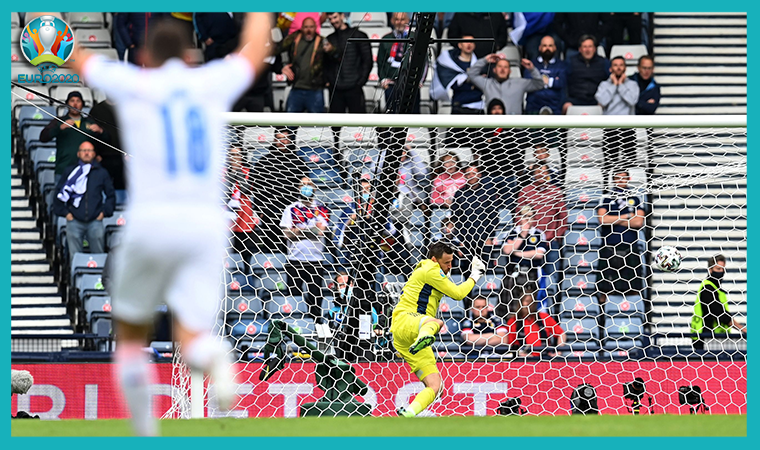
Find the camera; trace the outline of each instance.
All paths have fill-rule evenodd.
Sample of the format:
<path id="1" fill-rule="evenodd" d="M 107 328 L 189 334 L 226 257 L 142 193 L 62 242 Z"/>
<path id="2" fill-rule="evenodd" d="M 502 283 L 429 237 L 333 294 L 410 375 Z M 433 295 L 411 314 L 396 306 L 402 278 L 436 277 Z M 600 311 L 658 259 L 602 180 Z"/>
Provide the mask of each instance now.
<path id="1" fill-rule="evenodd" d="M 693 386 L 680 386 L 678 389 L 679 404 L 684 405 L 689 405 L 690 414 L 696 414 L 701 406 L 703 414 L 710 409 L 704 402 L 702 395 L 702 391 L 700 386 L 695 385 Z"/>
<path id="2" fill-rule="evenodd" d="M 500 415 L 523 415 L 527 413 L 527 409 L 521 406 L 521 398 L 508 398 L 507 400 L 500 403 L 497 409 L 497 413 Z"/>
<path id="3" fill-rule="evenodd" d="M 635 403 L 640 403 L 644 396 L 645 392 L 645 385 L 643 379 L 639 377 L 636 377 L 633 382 L 623 383 L 623 396 L 625 399 L 633 401 Z"/>
<path id="4" fill-rule="evenodd" d="M 597 395 L 593 386 L 589 384 L 581 384 L 572 392 L 570 400 L 571 402 L 571 408 L 572 414 L 593 415 L 599 414 L 599 410 L 597 402 Z"/>

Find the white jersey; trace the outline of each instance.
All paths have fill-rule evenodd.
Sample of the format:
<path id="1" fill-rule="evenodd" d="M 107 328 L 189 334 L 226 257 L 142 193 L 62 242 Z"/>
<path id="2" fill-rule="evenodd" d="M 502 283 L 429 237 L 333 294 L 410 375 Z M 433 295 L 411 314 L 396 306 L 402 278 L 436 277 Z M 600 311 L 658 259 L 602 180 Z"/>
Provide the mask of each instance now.
<path id="1" fill-rule="evenodd" d="M 298 200 L 285 208 L 281 217 L 280 227 L 288 229 L 295 227 L 303 230 L 315 227 L 318 225 L 329 227 L 329 212 L 325 206 L 318 202 L 314 202 L 308 207 Z M 287 259 L 298 261 L 320 261 L 325 259 L 324 254 L 324 246 L 323 242 L 324 238 L 318 239 L 307 239 L 293 240 L 289 242 Z"/>
<path id="2" fill-rule="evenodd" d="M 124 150 L 129 156 L 125 165 L 129 182 L 129 209 L 161 209 L 169 205 L 203 211 L 220 208 L 222 195 L 221 176 L 225 155 L 222 137 L 224 124 L 220 114 L 229 111 L 234 103 L 252 83 L 254 74 L 250 65 L 243 57 L 236 55 L 195 68 L 188 67 L 178 59 L 169 60 L 159 68 L 145 69 L 108 60 L 98 55 L 89 58 L 84 68 L 84 76 L 90 86 L 103 91 L 116 105 Z"/>

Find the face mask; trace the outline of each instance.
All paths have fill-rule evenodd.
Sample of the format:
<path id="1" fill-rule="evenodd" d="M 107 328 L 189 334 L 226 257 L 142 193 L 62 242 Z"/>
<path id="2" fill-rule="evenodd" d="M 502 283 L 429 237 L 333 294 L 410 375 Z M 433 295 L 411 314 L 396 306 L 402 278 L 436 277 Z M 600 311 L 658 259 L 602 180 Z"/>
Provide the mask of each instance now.
<path id="1" fill-rule="evenodd" d="M 368 193 L 363 193 L 362 196 L 363 201 L 369 201 L 370 197 L 370 194 Z"/>
<path id="2" fill-rule="evenodd" d="M 301 187 L 300 192 L 301 196 L 302 196 L 306 198 L 310 198 L 314 195 L 314 191 L 313 187 L 306 185 Z"/>
<path id="3" fill-rule="evenodd" d="M 725 272 L 717 272 L 711 271 L 710 273 L 710 277 L 716 280 L 720 281 L 724 276 Z"/>
<path id="4" fill-rule="evenodd" d="M 352 287 L 344 287 L 339 290 L 340 294 L 343 296 L 345 301 L 351 300 L 350 299 L 352 295 Z"/>

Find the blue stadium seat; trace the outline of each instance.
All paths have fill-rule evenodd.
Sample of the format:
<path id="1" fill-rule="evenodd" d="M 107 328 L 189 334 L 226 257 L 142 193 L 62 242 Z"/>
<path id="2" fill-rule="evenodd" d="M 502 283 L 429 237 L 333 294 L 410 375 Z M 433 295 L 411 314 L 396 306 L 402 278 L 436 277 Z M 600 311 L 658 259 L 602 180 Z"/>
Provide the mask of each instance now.
<path id="1" fill-rule="evenodd" d="M 499 212 L 499 221 L 500 225 L 505 226 L 512 226 L 513 224 L 513 218 L 511 212 L 507 209 L 501 209 Z"/>
<path id="2" fill-rule="evenodd" d="M 569 275 L 563 279 L 561 287 L 562 291 L 575 292 L 580 291 L 590 295 L 596 293 L 595 282 L 596 275 L 590 273 L 586 274 L 581 274 Z"/>
<path id="3" fill-rule="evenodd" d="M 102 283 L 102 276 L 99 274 L 84 274 L 77 277 L 75 286 L 78 293 L 78 297 L 81 301 L 86 296 L 103 296 L 108 295 Z"/>
<path id="4" fill-rule="evenodd" d="M 105 295 L 103 296 L 94 296 L 86 297 L 83 302 L 83 307 L 85 311 L 87 323 L 92 323 L 92 318 L 94 314 L 98 312 L 103 313 L 111 313 L 111 297 Z"/>
<path id="5" fill-rule="evenodd" d="M 75 277 L 79 275 L 88 274 L 102 274 L 103 268 L 108 255 L 107 253 L 87 254 L 89 253 L 75 253 L 72 259 L 71 266 L 71 284 L 75 286 Z"/>
<path id="6" fill-rule="evenodd" d="M 565 330 L 569 342 L 576 340 L 581 340 L 598 339 L 599 336 L 597 323 L 595 318 L 588 317 L 580 319 L 571 318 L 569 319 L 561 318 L 560 323 L 561 327 Z"/>
<path id="7" fill-rule="evenodd" d="M 20 130 L 24 130 L 26 127 L 33 126 L 46 126 L 55 116 L 55 106 L 44 106 L 40 105 L 32 106 L 30 105 L 20 106 L 19 110 L 18 125 Z M 53 117 L 52 117 L 44 112 L 50 113 Z"/>
<path id="8" fill-rule="evenodd" d="M 316 334 L 315 329 L 315 325 L 314 321 L 311 317 L 303 316 L 299 317 L 295 317 L 291 316 L 286 316 L 279 318 L 284 322 L 293 328 L 299 333 L 304 336 L 310 336 Z"/>
<path id="9" fill-rule="evenodd" d="M 448 297 L 444 296 L 441 300 L 439 307 L 442 317 L 446 319 L 451 318 L 458 320 L 460 320 L 465 317 L 466 311 L 464 308 L 463 302 L 454 300 Z"/>
<path id="10" fill-rule="evenodd" d="M 498 295 L 501 290 L 502 286 L 502 277 L 494 275 L 484 275 L 476 284 L 473 290 L 474 294 L 479 296 L 490 297 L 496 295 Z"/>
<path id="11" fill-rule="evenodd" d="M 228 252 L 224 260 L 223 267 L 226 272 L 239 272 L 246 273 L 246 268 L 242 257 L 239 253 L 233 252 Z"/>
<path id="12" fill-rule="evenodd" d="M 240 317 L 234 316 L 231 318 L 228 316 L 227 324 L 229 328 L 229 334 L 235 338 L 246 337 L 254 339 L 266 336 L 270 322 L 257 317 L 253 315 L 248 315 Z"/>
<path id="13" fill-rule="evenodd" d="M 299 156 L 312 168 L 319 168 L 328 169 L 336 166 L 337 164 L 330 150 L 322 147 L 301 147 L 298 151 Z M 328 128 L 327 130 L 329 134 L 329 139 L 332 139 L 332 131 Z"/>
<path id="14" fill-rule="evenodd" d="M 307 307 L 305 302 L 301 296 L 284 296 L 276 295 L 264 301 L 265 310 L 269 313 L 270 317 L 275 318 L 280 318 L 287 317 L 298 318 L 303 317 L 307 311 Z"/>
<path id="15" fill-rule="evenodd" d="M 569 318 L 597 317 L 600 311 L 598 302 L 595 297 L 586 295 L 580 296 L 564 296 L 561 307 L 560 314 L 561 316 Z"/>
<path id="16" fill-rule="evenodd" d="M 598 252 L 593 250 L 582 252 L 574 252 L 569 254 L 565 253 L 564 257 L 566 262 L 566 268 L 572 273 L 584 273 L 593 271 L 597 263 L 598 256 Z"/>
<path id="17" fill-rule="evenodd" d="M 246 295 L 251 295 L 255 291 L 252 279 L 249 278 L 246 274 L 239 272 L 230 273 L 225 271 L 224 274 L 224 281 L 228 295 L 235 295 L 239 294 Z"/>
<path id="18" fill-rule="evenodd" d="M 574 209 L 569 212 L 568 223 L 570 224 L 575 228 L 594 228 L 599 225 L 599 220 L 595 209 Z"/>
<path id="19" fill-rule="evenodd" d="M 52 147 L 36 147 L 34 153 L 30 154 L 35 172 L 45 169 L 55 169 L 56 159 L 56 149 Z"/>
<path id="20" fill-rule="evenodd" d="M 343 184 L 343 180 L 337 170 L 330 168 L 323 168 L 312 168 L 310 171 L 309 176 L 316 185 L 322 187 L 338 187 Z"/>
<path id="21" fill-rule="evenodd" d="M 278 271 L 271 270 L 260 276 L 253 276 L 259 281 L 259 294 L 262 298 L 266 299 L 276 295 L 287 295 L 288 291 L 288 280 L 287 273 L 282 270 Z"/>
<path id="22" fill-rule="evenodd" d="M 565 237 L 565 243 L 566 247 L 576 247 L 576 249 L 594 248 L 598 248 L 601 243 L 601 240 L 594 229 L 586 229 L 584 230 L 572 230 L 567 233 Z"/>
<path id="23" fill-rule="evenodd" d="M 445 208 L 432 209 L 431 224 L 431 231 L 433 234 L 438 233 L 443 226 L 443 221 L 447 219 L 450 215 L 450 209 Z"/>
<path id="24" fill-rule="evenodd" d="M 25 128 L 22 132 L 22 134 L 26 148 L 28 148 L 34 144 L 40 142 L 39 139 L 40 133 L 45 127 L 41 125 L 32 125 Z"/>
<path id="25" fill-rule="evenodd" d="M 605 304 L 605 312 L 611 316 L 622 316 L 624 317 L 645 313 L 645 307 L 643 299 L 637 295 L 609 295 Z"/>
<path id="26" fill-rule="evenodd" d="M 257 253 L 252 256 L 251 264 L 254 274 L 263 274 L 272 269 L 279 270 L 284 269 L 284 266 L 287 260 L 285 255 L 280 253 Z"/>
<path id="27" fill-rule="evenodd" d="M 265 318 L 265 312 L 262 301 L 258 296 L 252 295 L 241 295 L 239 296 L 229 296 L 225 298 L 225 313 L 231 316 L 238 314 L 253 314 L 259 318 Z"/>
<path id="28" fill-rule="evenodd" d="M 460 319 L 449 318 L 444 321 L 444 327 L 440 330 L 439 335 L 441 342 L 461 342 L 461 324 Z"/>
<path id="29" fill-rule="evenodd" d="M 382 282 L 399 283 L 404 283 L 407 281 L 407 277 L 405 275 L 401 274 L 397 275 L 387 273 L 381 275 L 382 277 Z"/>
<path id="30" fill-rule="evenodd" d="M 638 316 L 626 317 L 614 316 L 616 317 L 612 317 L 612 323 L 607 322 L 605 326 L 608 336 L 617 338 L 628 337 L 634 338 L 643 335 L 643 325 L 642 318 Z"/>
<path id="31" fill-rule="evenodd" d="M 105 337 L 112 336 L 112 321 L 110 312 L 92 311 L 90 317 L 90 331 L 100 337 Z"/>

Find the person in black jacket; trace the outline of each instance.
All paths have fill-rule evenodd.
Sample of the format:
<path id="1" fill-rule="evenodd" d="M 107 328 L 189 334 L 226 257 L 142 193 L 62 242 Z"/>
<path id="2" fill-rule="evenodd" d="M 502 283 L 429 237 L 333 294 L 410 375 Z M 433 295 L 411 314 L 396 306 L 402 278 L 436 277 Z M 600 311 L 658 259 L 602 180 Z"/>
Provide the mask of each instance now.
<path id="1" fill-rule="evenodd" d="M 484 57 L 489 54 L 497 52 L 507 44 L 507 23 L 502 13 L 455 13 L 448 28 L 448 38 L 460 38 L 466 35 L 472 36 L 476 38 L 493 38 L 494 42 L 480 42 L 476 43 L 474 53 L 479 59 Z"/>
<path id="2" fill-rule="evenodd" d="M 111 179 L 108 173 L 95 159 L 95 147 L 91 142 L 85 141 L 80 144 L 78 154 L 79 162 L 67 168 L 56 186 L 57 197 L 54 204 L 54 214 L 67 218 L 66 234 L 69 254 L 72 259 L 74 254 L 83 250 L 83 241 L 86 235 L 89 245 L 90 253 L 103 253 L 105 249 L 105 235 L 102 221 L 104 217 L 112 217 L 115 206 L 115 194 Z"/>
<path id="3" fill-rule="evenodd" d="M 206 62 L 219 58 L 223 58 L 234 50 L 238 45 L 240 30 L 240 22 L 241 18 L 230 12 L 223 12 L 219 13 L 193 13 L 193 22 L 196 31 L 201 41 L 205 43 L 204 57 Z"/>
<path id="4" fill-rule="evenodd" d="M 607 27 L 604 19 L 609 15 L 599 13 L 557 13 L 554 17 L 553 27 L 555 31 L 563 41 L 566 54 L 566 61 L 572 58 L 576 53 L 576 47 L 582 35 L 588 35 L 593 37 L 597 45 L 607 34 Z"/>
<path id="5" fill-rule="evenodd" d="M 350 28 L 345 22 L 345 15 L 341 12 L 328 13 L 328 18 L 335 30 L 324 42 L 325 55 L 324 60 L 324 74 L 330 94 L 330 113 L 343 113 L 347 111 L 351 113 L 365 113 L 364 97 L 362 88 L 369 78 L 373 63 L 371 48 L 369 42 L 358 42 L 348 43 L 348 38 L 369 38 L 366 34 L 355 28 Z"/>
<path id="6" fill-rule="evenodd" d="M 592 35 L 583 35 L 579 41 L 579 53 L 568 60 L 567 66 L 568 74 L 568 92 L 562 113 L 566 114 L 568 108 L 573 105 L 598 105 L 595 95 L 599 84 L 610 77 L 610 61 L 597 55 L 597 41 Z"/>
<path id="7" fill-rule="evenodd" d="M 638 101 L 635 108 L 636 115 L 650 115 L 654 114 L 660 103 L 661 96 L 660 85 L 656 83 L 653 75 L 654 71 L 654 65 L 653 56 L 645 55 L 639 58 L 638 65 L 638 72 L 631 77 L 632 80 L 638 83 L 640 92 Z"/>

